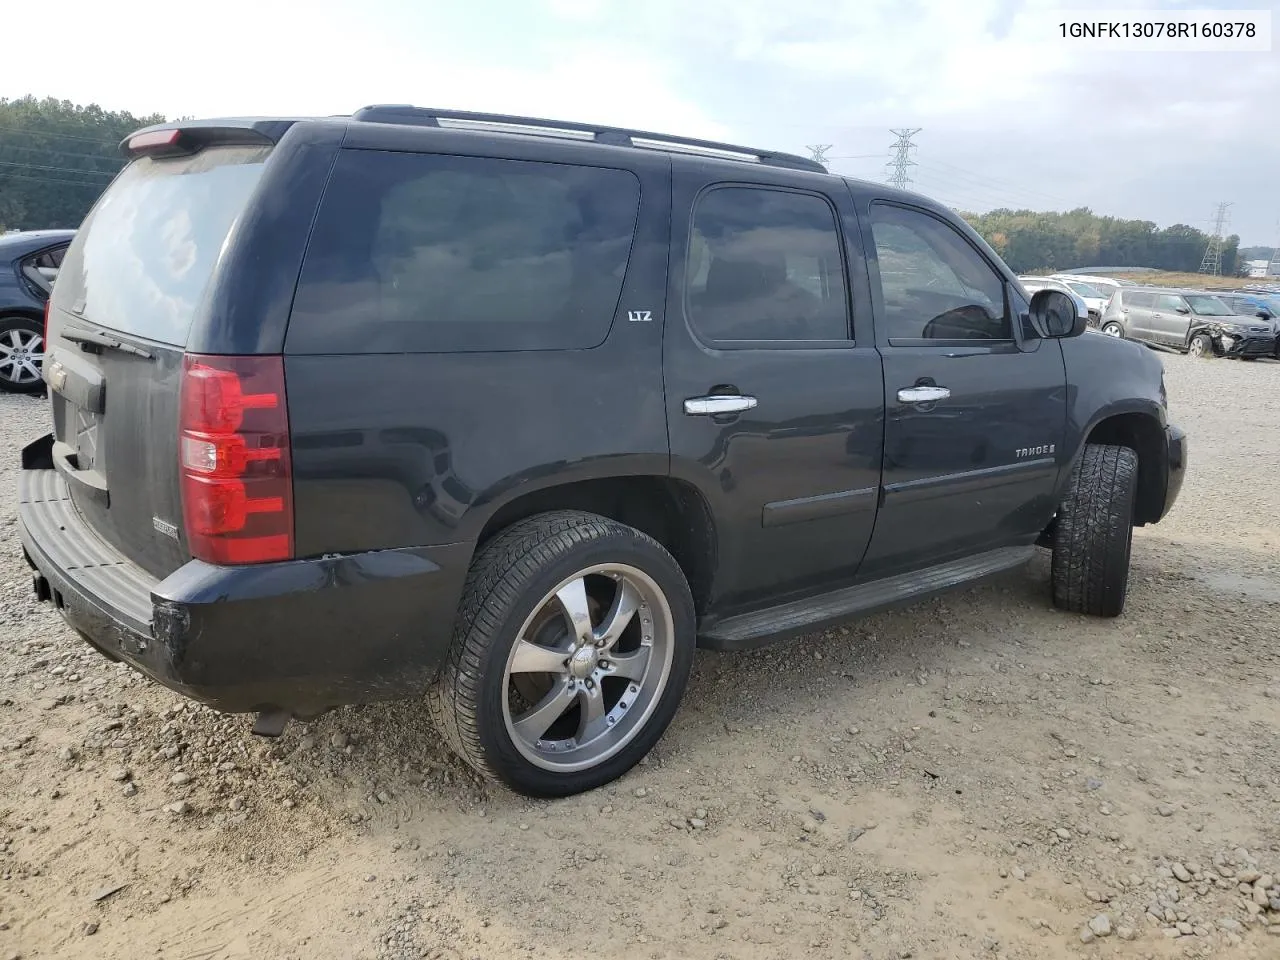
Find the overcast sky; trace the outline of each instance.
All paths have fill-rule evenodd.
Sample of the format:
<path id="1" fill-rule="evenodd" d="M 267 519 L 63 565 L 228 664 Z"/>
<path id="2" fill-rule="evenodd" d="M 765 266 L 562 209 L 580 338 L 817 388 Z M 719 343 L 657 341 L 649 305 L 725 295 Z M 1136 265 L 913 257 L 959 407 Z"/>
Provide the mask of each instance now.
<path id="1" fill-rule="evenodd" d="M 47 4 L 15 4 L 3 15 L 7 33 L 41 54 L 21 69 L 0 71 L 0 96 L 47 95 L 146 115 L 342 114 L 368 102 L 392 102 L 581 119 L 806 152 L 807 144 L 830 144 L 835 172 L 882 180 L 893 127 L 920 127 L 914 188 L 962 209 L 1091 207 L 1095 212 L 1206 228 L 1218 200 L 1232 201 L 1230 228 L 1248 245 L 1280 241 L 1280 53 L 1102 53 L 1051 38 L 1064 9 L 1269 9 L 1278 24 L 1277 0 L 1214 0 L 1098 3 L 1085 0 L 454 0 L 225 0 L 196 6 L 167 0 L 60 0 L 52 22 Z"/>

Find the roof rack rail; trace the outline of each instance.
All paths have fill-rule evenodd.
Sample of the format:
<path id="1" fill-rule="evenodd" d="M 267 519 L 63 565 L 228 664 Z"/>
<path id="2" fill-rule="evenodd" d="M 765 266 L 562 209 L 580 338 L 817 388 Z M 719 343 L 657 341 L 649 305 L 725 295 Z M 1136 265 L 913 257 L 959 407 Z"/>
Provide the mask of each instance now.
<path id="1" fill-rule="evenodd" d="M 364 106 L 351 115 L 355 121 L 440 127 L 440 120 L 450 121 L 449 125 L 472 126 L 509 132 L 561 137 L 610 145 L 681 152 L 763 164 L 771 166 L 825 173 L 827 169 L 814 160 L 797 155 L 730 144 L 632 129 L 574 122 L 466 111 L 448 110 L 391 104 Z"/>

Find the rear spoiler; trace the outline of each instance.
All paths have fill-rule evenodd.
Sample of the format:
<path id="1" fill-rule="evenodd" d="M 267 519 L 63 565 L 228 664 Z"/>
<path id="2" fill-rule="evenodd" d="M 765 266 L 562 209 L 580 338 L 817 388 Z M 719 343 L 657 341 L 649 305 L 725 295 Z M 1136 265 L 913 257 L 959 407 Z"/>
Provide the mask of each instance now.
<path id="1" fill-rule="evenodd" d="M 276 143 L 297 120 L 292 119 L 237 118 L 157 124 L 135 131 L 120 143 L 120 151 L 131 159 L 141 156 L 173 156 L 193 154 L 210 145 L 270 145 Z"/>

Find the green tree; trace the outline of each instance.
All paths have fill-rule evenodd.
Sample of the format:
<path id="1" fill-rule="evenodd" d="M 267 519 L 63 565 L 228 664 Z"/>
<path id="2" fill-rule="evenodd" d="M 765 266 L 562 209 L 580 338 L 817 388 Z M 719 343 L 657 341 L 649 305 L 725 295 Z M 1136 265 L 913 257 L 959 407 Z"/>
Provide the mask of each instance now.
<path id="1" fill-rule="evenodd" d="M 49 98 L 40 101 L 31 96 L 14 100 L 0 99 L 0 222 L 11 228 L 26 229 L 77 227 L 98 196 L 125 162 L 118 146 L 123 138 L 140 127 L 163 120 L 163 116 L 137 117 L 128 113 L 105 111 L 96 105 L 82 106 Z"/>

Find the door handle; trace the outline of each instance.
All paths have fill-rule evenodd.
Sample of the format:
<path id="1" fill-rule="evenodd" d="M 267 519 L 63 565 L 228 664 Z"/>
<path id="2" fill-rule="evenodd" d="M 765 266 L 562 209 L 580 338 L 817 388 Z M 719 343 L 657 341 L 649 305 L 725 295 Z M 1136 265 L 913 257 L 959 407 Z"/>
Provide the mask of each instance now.
<path id="1" fill-rule="evenodd" d="M 924 385 L 908 388 L 898 389 L 897 398 L 900 403 L 915 404 L 930 403 L 948 399 L 951 394 L 948 388 L 936 386 Z"/>
<path id="2" fill-rule="evenodd" d="M 684 400 L 684 411 L 686 415 L 695 416 L 704 416 L 744 412 L 757 407 L 757 401 L 755 397 L 741 395 L 711 395 L 693 398 Z"/>

